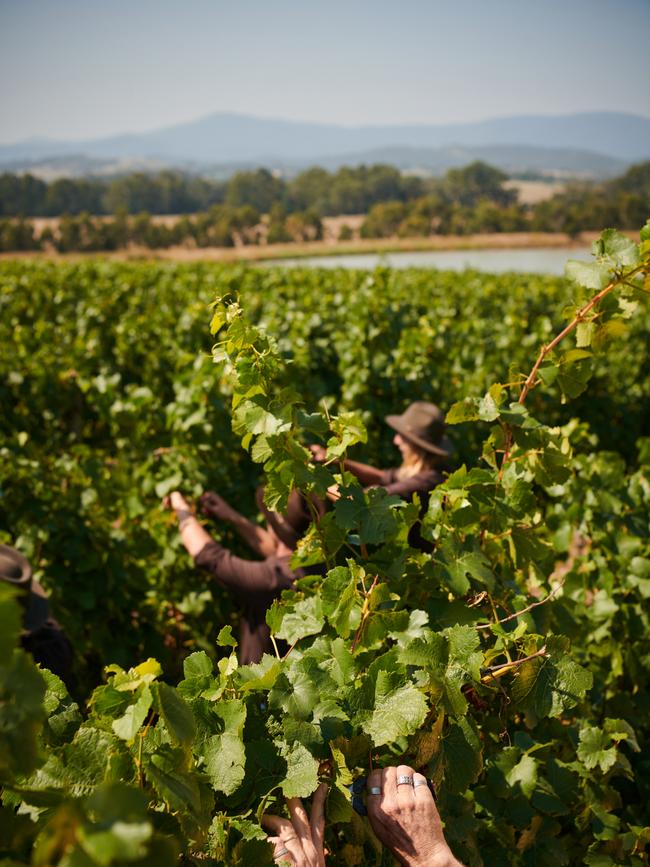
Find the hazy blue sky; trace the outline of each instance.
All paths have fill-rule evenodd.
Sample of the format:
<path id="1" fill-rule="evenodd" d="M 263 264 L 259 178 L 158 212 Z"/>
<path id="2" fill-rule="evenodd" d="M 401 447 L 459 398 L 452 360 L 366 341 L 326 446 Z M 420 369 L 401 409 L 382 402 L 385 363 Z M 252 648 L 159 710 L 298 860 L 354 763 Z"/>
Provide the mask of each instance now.
<path id="1" fill-rule="evenodd" d="M 234 111 L 268 116 L 348 124 L 443 123 L 515 114 L 611 110 L 629 111 L 650 116 L 650 0 L 326 0 L 238 0 L 0 0 L 0 142 L 9 142 L 32 136 L 63 138 L 97 137 L 125 131 L 142 131 L 193 119 L 214 111 Z"/>

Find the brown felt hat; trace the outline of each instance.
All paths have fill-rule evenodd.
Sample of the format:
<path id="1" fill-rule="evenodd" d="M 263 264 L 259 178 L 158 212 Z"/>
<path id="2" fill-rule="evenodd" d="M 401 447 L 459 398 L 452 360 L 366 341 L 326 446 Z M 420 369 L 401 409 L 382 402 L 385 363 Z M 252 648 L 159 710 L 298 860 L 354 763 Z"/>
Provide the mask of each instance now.
<path id="1" fill-rule="evenodd" d="M 289 496 L 286 512 L 282 513 L 272 511 L 264 504 L 264 489 L 261 485 L 256 492 L 256 500 L 258 507 L 265 517 L 268 523 L 280 540 L 290 548 L 294 548 L 309 526 L 312 520 L 312 516 L 310 510 L 303 494 L 294 489 Z M 312 497 L 312 501 L 318 514 L 322 514 L 325 506 L 316 498 Z"/>
<path id="2" fill-rule="evenodd" d="M 24 610 L 23 624 L 25 629 L 32 631 L 39 629 L 49 617 L 49 608 L 47 596 L 42 586 L 33 578 L 31 566 L 28 560 L 14 548 L 6 545 L 0 545 L 0 580 L 16 588 L 19 592 L 19 598 Z"/>
<path id="3" fill-rule="evenodd" d="M 384 418 L 387 424 L 407 439 L 426 451 L 445 457 L 450 457 L 453 453 L 453 445 L 445 433 L 445 414 L 438 406 L 432 403 L 423 401 L 417 401 L 410 404 L 402 415 L 389 415 Z"/>

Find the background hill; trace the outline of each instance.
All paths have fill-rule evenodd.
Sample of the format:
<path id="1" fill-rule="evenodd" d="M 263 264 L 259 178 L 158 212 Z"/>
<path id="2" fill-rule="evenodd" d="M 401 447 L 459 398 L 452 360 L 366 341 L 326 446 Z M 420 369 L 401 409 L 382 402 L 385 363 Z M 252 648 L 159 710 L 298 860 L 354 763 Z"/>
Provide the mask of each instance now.
<path id="1" fill-rule="evenodd" d="M 636 115 L 609 112 L 556 116 L 505 117 L 468 124 L 443 125 L 350 127 L 298 122 L 219 112 L 189 123 L 167 127 L 147 133 L 73 142 L 36 139 L 0 147 L 0 166 L 8 170 L 37 169 L 56 159 L 60 167 L 71 157 L 76 174 L 84 173 L 84 160 L 88 160 L 88 173 L 111 171 L 126 161 L 190 168 L 201 171 L 229 164 L 229 169 L 255 164 L 295 171 L 315 163 L 334 168 L 345 163 L 376 162 L 380 154 L 390 154 L 385 159 L 405 169 L 424 169 L 434 174 L 475 159 L 484 159 L 508 171 L 574 174 L 602 177 L 618 173 L 627 164 L 650 157 L 650 119 Z"/>

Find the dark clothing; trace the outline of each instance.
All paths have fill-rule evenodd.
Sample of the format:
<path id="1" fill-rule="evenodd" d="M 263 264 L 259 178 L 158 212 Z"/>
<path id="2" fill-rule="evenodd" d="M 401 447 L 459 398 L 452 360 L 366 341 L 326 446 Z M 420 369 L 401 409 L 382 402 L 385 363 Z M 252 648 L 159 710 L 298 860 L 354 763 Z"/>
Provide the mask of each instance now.
<path id="1" fill-rule="evenodd" d="M 35 661 L 61 678 L 68 690 L 72 691 L 75 684 L 72 674 L 73 653 L 72 646 L 57 621 L 50 617 L 37 629 L 31 630 L 23 634 L 21 641 L 22 648 L 30 653 Z"/>
<path id="2" fill-rule="evenodd" d="M 242 607 L 239 648 L 239 659 L 241 664 L 250 664 L 260 660 L 264 652 L 272 652 L 269 629 L 265 619 L 266 611 L 274 599 L 280 596 L 282 590 L 292 587 L 295 579 L 303 575 L 302 570 L 292 571 L 289 567 L 289 556 L 280 557 L 270 556 L 261 561 L 251 561 L 237 557 L 217 542 L 213 541 L 206 544 L 194 559 L 196 565 L 214 575 L 218 583 L 233 593 Z"/>
<path id="3" fill-rule="evenodd" d="M 392 468 L 382 471 L 383 477 L 378 486 L 384 488 L 388 494 L 395 494 L 404 499 L 410 499 L 414 493 L 418 493 L 425 506 L 428 499 L 428 493 L 443 481 L 443 477 L 440 472 L 432 468 L 423 470 L 417 474 L 401 480 L 398 479 L 398 468 Z"/>

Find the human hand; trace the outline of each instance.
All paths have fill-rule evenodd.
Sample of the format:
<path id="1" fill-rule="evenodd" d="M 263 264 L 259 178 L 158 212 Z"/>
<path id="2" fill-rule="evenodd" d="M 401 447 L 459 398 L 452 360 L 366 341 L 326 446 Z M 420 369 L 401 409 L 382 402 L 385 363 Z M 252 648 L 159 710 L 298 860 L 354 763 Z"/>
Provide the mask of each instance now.
<path id="1" fill-rule="evenodd" d="M 322 783 L 313 795 L 311 814 L 309 818 L 300 798 L 287 798 L 287 803 L 291 820 L 270 814 L 262 814 L 262 825 L 275 834 L 267 838 L 274 846 L 274 860 L 302 867 L 325 867 L 324 834 L 325 823 L 324 806 L 328 791 L 327 785 Z"/>
<path id="2" fill-rule="evenodd" d="M 180 491 L 172 491 L 170 494 L 163 498 L 162 504 L 164 508 L 171 509 L 175 511 L 185 510 L 189 510 L 190 508 L 189 504 Z"/>
<path id="3" fill-rule="evenodd" d="M 426 779 L 422 774 L 416 773 L 408 766 L 400 766 L 371 771 L 367 781 L 367 809 L 369 819 L 376 836 L 405 867 L 463 867 L 454 857 L 445 840 L 441 820 L 433 796 L 429 790 Z M 412 784 L 397 782 L 402 777 L 412 778 Z"/>
<path id="4" fill-rule="evenodd" d="M 312 444 L 308 447 L 311 453 L 313 458 L 316 462 L 321 463 L 325 461 L 327 455 L 327 451 L 322 445 L 318 444 Z"/>
<path id="5" fill-rule="evenodd" d="M 228 520 L 233 516 L 234 511 L 227 501 L 215 492 L 211 491 L 207 491 L 200 496 L 200 504 L 203 511 L 208 516 L 224 520 Z"/>
<path id="6" fill-rule="evenodd" d="M 335 501 L 341 498 L 340 490 L 338 484 L 333 484 L 328 487 L 327 491 L 327 495 L 329 499 Z"/>

